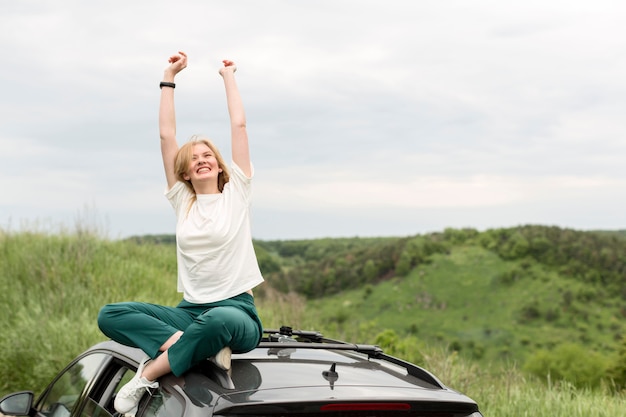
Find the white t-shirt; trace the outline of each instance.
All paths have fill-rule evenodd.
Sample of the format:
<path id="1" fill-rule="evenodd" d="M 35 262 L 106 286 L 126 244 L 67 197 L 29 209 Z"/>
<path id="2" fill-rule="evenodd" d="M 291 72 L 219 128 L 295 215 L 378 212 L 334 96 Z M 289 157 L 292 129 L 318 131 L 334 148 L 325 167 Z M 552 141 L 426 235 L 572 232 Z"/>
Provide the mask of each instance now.
<path id="1" fill-rule="evenodd" d="M 183 293 L 183 298 L 190 303 L 202 304 L 220 301 L 246 292 L 264 281 L 259 268 L 253 246 L 250 226 L 251 178 L 247 178 L 241 169 L 233 162 L 229 182 L 225 184 L 223 192 L 216 194 L 199 194 L 189 210 L 189 202 L 193 195 L 184 183 L 178 182 L 169 190 L 164 193 L 176 211 L 177 221 L 176 231 L 178 272 L 178 291 Z"/>

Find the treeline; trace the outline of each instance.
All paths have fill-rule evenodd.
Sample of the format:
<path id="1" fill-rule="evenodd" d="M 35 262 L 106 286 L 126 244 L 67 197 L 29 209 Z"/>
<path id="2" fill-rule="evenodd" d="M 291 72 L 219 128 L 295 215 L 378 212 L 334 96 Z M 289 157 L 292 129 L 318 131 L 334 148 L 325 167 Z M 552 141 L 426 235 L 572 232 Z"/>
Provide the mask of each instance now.
<path id="1" fill-rule="evenodd" d="M 600 284 L 619 293 L 626 299 L 626 241 L 617 234 L 611 235 L 599 233 L 578 231 L 553 227 L 525 226 L 513 229 L 502 229 L 485 232 L 481 236 L 481 243 L 486 247 L 495 251 L 504 259 L 519 259 L 528 256 L 543 264 L 558 268 L 562 274 L 593 284 Z"/>
<path id="2" fill-rule="evenodd" d="M 477 244 L 496 253 L 503 259 L 510 260 L 531 258 L 545 265 L 555 268 L 562 274 L 584 282 L 599 285 L 626 298 L 626 231 L 582 231 L 551 226 L 524 225 L 519 227 L 492 229 L 481 232 L 471 228 L 459 229 L 448 228 L 441 232 L 405 237 L 369 238 L 336 238 L 301 240 L 255 241 L 255 247 L 261 269 L 272 286 L 282 292 L 295 292 L 310 298 L 317 298 L 367 284 L 373 284 L 395 276 L 403 276 L 419 264 L 429 262 L 430 256 L 436 253 L 447 253 L 454 245 Z M 154 235 L 128 238 L 137 243 L 175 244 L 174 235 Z"/>
<path id="3" fill-rule="evenodd" d="M 561 274 L 593 284 L 598 284 L 626 298 L 626 240 L 621 233 L 588 232 L 545 226 L 526 225 L 512 228 L 493 229 L 482 232 L 472 229 L 447 229 L 443 232 L 399 238 L 374 238 L 326 239 L 287 241 L 255 241 L 260 264 L 266 278 L 274 288 L 284 292 L 293 291 L 311 298 L 317 298 L 367 284 L 373 284 L 395 276 L 403 276 L 416 266 L 429 261 L 431 254 L 448 252 L 455 245 L 477 244 L 496 253 L 503 259 L 512 260 L 528 258 L 557 269 Z"/>
<path id="4" fill-rule="evenodd" d="M 273 287 L 284 292 L 295 292 L 311 298 L 316 298 L 387 279 L 397 275 L 403 275 L 420 262 L 426 262 L 431 254 L 447 251 L 447 244 L 441 235 L 433 235 L 399 238 L 363 238 L 257 242 L 257 246 L 262 248 L 259 261 L 266 278 Z"/>

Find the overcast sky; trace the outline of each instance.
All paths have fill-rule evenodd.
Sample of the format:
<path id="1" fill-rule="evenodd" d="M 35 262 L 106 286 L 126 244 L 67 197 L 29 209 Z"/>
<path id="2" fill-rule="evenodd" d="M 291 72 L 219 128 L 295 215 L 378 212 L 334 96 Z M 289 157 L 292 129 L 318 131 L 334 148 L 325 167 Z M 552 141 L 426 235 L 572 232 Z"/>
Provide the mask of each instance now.
<path id="1" fill-rule="evenodd" d="M 229 128 L 223 86 L 218 70 L 224 58 L 237 62 L 237 77 L 246 110 L 255 173 L 252 236 L 262 240 L 368 236 L 406 236 L 465 226 L 483 230 L 531 223 L 581 229 L 626 229 L 626 3 L 615 0 L 445 1 L 384 0 L 249 1 L 138 1 L 22 0 L 0 2 L 0 84 L 0 230 L 96 228 L 111 239 L 144 234 L 174 234 L 175 216 L 163 193 L 165 185 L 160 156 L 157 120 L 160 81 L 169 56 L 181 49 L 189 54 L 189 65 L 177 78 L 176 99 L 179 143 L 198 133 L 212 138 L 226 156 L 230 155 Z"/>

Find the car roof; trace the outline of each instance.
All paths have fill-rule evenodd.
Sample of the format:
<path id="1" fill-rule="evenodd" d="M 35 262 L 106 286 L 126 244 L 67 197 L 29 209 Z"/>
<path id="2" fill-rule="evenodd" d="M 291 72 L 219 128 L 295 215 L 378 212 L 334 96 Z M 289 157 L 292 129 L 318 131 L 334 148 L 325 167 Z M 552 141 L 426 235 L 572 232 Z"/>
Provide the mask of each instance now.
<path id="1" fill-rule="evenodd" d="M 180 377 L 169 375 L 161 378 L 161 384 L 183 392 L 196 408 L 213 407 L 213 413 L 227 413 L 246 405 L 304 403 L 336 401 L 361 401 L 365 400 L 418 402 L 422 404 L 456 404 L 465 411 L 478 410 L 475 401 L 447 387 L 431 373 L 413 364 L 385 354 L 378 346 L 347 343 L 324 338 L 319 332 L 292 331 L 289 327 L 276 330 L 267 330 L 263 339 L 257 348 L 245 354 L 233 354 L 231 370 L 227 372 L 217 368 L 211 361 L 205 361 L 191 369 Z M 91 349 L 107 349 L 137 364 L 147 355 L 140 350 L 109 341 L 96 345 Z"/>

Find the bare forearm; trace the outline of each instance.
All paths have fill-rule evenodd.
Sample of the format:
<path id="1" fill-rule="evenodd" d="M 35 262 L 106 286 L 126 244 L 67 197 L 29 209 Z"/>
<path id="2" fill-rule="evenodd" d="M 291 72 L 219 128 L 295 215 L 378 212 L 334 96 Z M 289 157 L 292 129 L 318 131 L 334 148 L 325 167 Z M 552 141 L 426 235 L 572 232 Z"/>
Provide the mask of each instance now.
<path id="1" fill-rule="evenodd" d="M 159 129 L 161 140 L 168 140 L 176 137 L 176 124 L 174 98 L 174 88 L 168 87 L 161 87 L 161 93 L 159 111 Z M 169 75 L 167 70 L 162 81 L 174 83 L 174 75 Z"/>
<path id="2" fill-rule="evenodd" d="M 220 72 L 223 77 L 225 86 L 228 111 L 230 119 L 231 131 L 231 145 L 233 161 L 241 168 L 246 176 L 250 177 L 252 172 L 245 114 L 243 104 L 234 75 L 236 68 L 232 61 L 224 61 L 225 66 Z"/>
<path id="3" fill-rule="evenodd" d="M 246 127 L 246 118 L 243 104 L 235 78 L 233 71 L 225 71 L 223 75 L 225 87 L 228 110 L 230 121 L 232 127 Z"/>
<path id="4" fill-rule="evenodd" d="M 176 137 L 176 124 L 174 100 L 174 91 L 175 87 L 174 80 L 176 75 L 187 66 L 187 55 L 180 50 L 179 53 L 171 56 L 168 61 L 170 65 L 165 69 L 163 78 L 161 84 L 161 93 L 159 109 L 159 129 L 161 146 L 161 150 L 167 182 L 170 187 L 176 182 L 175 165 L 175 158 L 178 148 Z"/>

